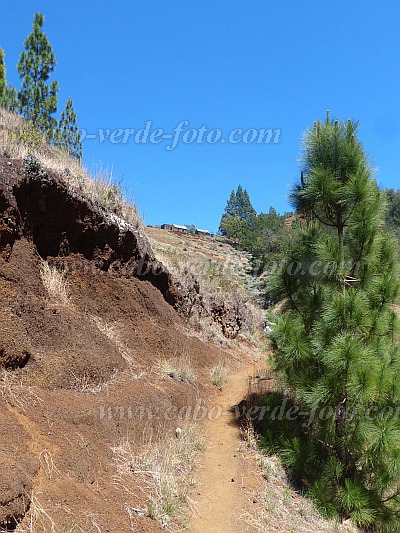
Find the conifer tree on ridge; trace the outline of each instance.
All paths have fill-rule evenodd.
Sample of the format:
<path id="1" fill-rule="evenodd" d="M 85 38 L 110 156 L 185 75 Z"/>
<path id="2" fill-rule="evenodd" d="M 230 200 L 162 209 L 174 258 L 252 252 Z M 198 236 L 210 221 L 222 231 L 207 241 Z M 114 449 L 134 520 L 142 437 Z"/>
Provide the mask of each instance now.
<path id="1" fill-rule="evenodd" d="M 34 19 L 33 28 L 31 33 L 26 39 L 24 45 L 26 50 L 21 53 L 20 59 L 17 65 L 18 71 L 22 81 L 21 89 L 18 94 L 18 98 L 21 112 L 27 121 L 31 121 L 37 129 L 47 134 L 51 138 L 57 123 L 55 119 L 52 115 L 57 111 L 57 101 L 58 83 L 55 81 L 48 83 L 49 78 L 55 67 L 56 61 L 53 49 L 42 29 L 44 21 L 44 16 L 40 13 L 36 13 Z"/>

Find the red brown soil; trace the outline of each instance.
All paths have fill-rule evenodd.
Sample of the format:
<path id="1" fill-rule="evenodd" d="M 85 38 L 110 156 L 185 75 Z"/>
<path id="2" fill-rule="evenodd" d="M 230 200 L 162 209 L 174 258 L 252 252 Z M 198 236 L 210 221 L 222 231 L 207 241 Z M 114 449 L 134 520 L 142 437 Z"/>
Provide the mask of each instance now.
<path id="1" fill-rule="evenodd" d="M 132 485 L 128 493 L 115 483 L 116 467 L 111 449 L 127 439 L 134 450 L 140 450 L 150 434 L 155 439 L 175 433 L 176 422 L 162 416 L 168 408 L 194 405 L 197 400 L 208 396 L 211 389 L 209 370 L 218 360 L 232 361 L 228 353 L 201 341 L 192 333 L 172 306 L 179 297 L 174 291 L 166 271 L 155 272 L 158 266 L 144 237 L 130 230 L 122 230 L 100 210 L 66 188 L 56 175 L 43 178 L 27 176 L 20 162 L 0 158 L 0 363 L 7 371 L 0 380 L 0 528 L 28 527 L 30 507 L 45 511 L 39 514 L 33 531 L 65 531 L 73 526 L 79 531 L 124 532 L 141 532 L 162 530 L 154 521 L 134 513 L 132 526 L 125 506 L 146 511 L 147 501 L 139 486 Z M 44 260 L 64 271 L 71 305 L 64 305 L 51 299 L 42 282 L 40 270 Z M 164 379 L 157 365 L 161 360 L 189 358 L 197 377 L 196 383 L 187 383 L 170 378 Z M 158 415 L 140 418 L 130 415 L 140 408 L 146 408 Z M 144 276 L 137 275 L 136 270 L 141 261 L 148 267 Z M 238 487 L 241 482 L 240 472 L 228 471 Z"/>

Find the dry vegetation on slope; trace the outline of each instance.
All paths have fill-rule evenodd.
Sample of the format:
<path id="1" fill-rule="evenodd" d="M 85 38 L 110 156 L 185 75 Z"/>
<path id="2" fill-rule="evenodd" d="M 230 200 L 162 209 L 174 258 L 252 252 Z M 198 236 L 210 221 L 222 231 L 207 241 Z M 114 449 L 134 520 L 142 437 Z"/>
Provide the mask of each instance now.
<path id="1" fill-rule="evenodd" d="M 226 344 L 227 339 L 247 340 L 256 344 L 259 340 L 259 333 L 263 325 L 263 313 L 256 304 L 256 298 L 258 294 L 256 283 L 250 274 L 251 267 L 247 253 L 235 250 L 224 238 L 172 233 L 165 230 L 147 227 L 146 232 L 156 256 L 168 268 L 174 284 L 183 296 L 181 310 L 189 319 L 190 326 L 202 333 L 204 338 Z"/>

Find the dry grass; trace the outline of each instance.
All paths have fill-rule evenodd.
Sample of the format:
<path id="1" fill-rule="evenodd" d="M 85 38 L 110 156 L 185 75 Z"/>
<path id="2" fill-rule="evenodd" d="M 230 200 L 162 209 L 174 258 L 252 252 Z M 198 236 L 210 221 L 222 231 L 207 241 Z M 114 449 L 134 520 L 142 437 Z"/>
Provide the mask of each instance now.
<path id="1" fill-rule="evenodd" d="M 41 453 L 39 457 L 39 460 L 40 464 L 44 471 L 48 479 L 51 480 L 54 474 L 61 475 L 60 471 L 57 468 L 54 463 L 53 458 L 50 451 L 46 449 L 44 449 Z"/>
<path id="2" fill-rule="evenodd" d="M 138 354 L 133 354 L 123 341 L 121 331 L 121 326 L 118 322 L 112 323 L 98 316 L 90 315 L 89 317 L 103 335 L 107 337 L 109 341 L 113 343 L 120 354 L 127 364 L 131 378 L 136 379 L 142 377 L 144 373 L 138 361 Z"/>
<path id="3" fill-rule="evenodd" d="M 117 322 L 110 322 L 98 316 L 89 314 L 84 316 L 91 321 L 101 334 L 105 336 L 115 347 L 118 352 L 127 364 L 127 368 L 129 379 L 138 379 L 144 376 L 145 372 L 140 366 L 132 352 L 123 341 L 121 332 L 122 328 L 121 324 Z M 105 381 L 99 383 L 94 381 L 90 374 L 76 374 L 71 370 L 72 386 L 73 390 L 80 393 L 97 394 L 108 391 L 110 387 L 114 386 L 118 383 L 121 384 L 122 375 L 118 369 L 114 369 L 110 377 Z"/>
<path id="4" fill-rule="evenodd" d="M 135 484 L 139 484 L 140 490 L 145 494 L 147 502 L 147 508 L 142 511 L 168 529 L 172 530 L 185 524 L 185 514 L 190 506 L 189 491 L 194 482 L 192 476 L 193 470 L 197 464 L 200 452 L 204 450 L 204 442 L 202 433 L 198 425 L 188 425 L 177 432 L 177 436 L 161 439 L 153 442 L 151 438 L 139 454 L 133 444 L 127 439 L 113 449 L 117 472 L 114 481 L 119 486 L 126 492 L 135 494 Z"/>
<path id="5" fill-rule="evenodd" d="M 27 410 L 28 407 L 36 404 L 39 402 L 44 401 L 39 397 L 39 392 L 36 388 L 28 386 L 25 384 L 15 371 L 3 369 L 0 372 L 0 396 L 9 405 L 23 411 Z"/>
<path id="6" fill-rule="evenodd" d="M 108 391 L 110 387 L 116 384 L 118 375 L 118 370 L 114 370 L 108 380 L 98 383 L 93 381 L 93 380 L 89 375 L 85 374 L 81 375 L 77 375 L 71 371 L 72 379 L 72 383 L 71 388 L 76 392 L 96 395 L 97 394 Z"/>
<path id="7" fill-rule="evenodd" d="M 72 310 L 74 307 L 67 292 L 67 283 L 65 279 L 65 273 L 60 271 L 55 267 L 51 266 L 45 261 L 43 261 L 41 266 L 40 273 L 43 284 L 49 295 L 50 300 L 53 305 L 59 305 Z"/>
<path id="8" fill-rule="evenodd" d="M 35 131 L 32 125 L 16 114 L 8 112 L 0 107 L 0 143 L 3 154 L 10 158 L 22 160 L 29 155 L 34 155 L 40 162 L 42 167 L 47 170 L 56 172 L 70 188 L 82 194 L 96 205 L 115 216 L 120 224 L 129 223 L 136 231 L 143 231 L 143 222 L 139 214 L 135 203 L 125 197 L 122 192 L 121 185 L 114 178 L 112 170 L 103 169 L 101 165 L 95 169 L 84 168 L 80 162 L 73 159 L 64 151 L 47 143 L 43 136 Z"/>
<path id="9" fill-rule="evenodd" d="M 35 490 L 31 493 L 29 510 L 27 516 L 29 518 L 23 520 L 24 526 L 18 526 L 15 530 L 16 533 L 37 533 L 41 532 L 52 533 L 59 533 L 59 529 L 57 528 L 56 524 L 48 512 L 39 501 L 39 494 Z"/>
<path id="10" fill-rule="evenodd" d="M 172 359 L 168 360 L 164 360 L 159 363 L 157 369 L 161 374 L 163 379 L 170 377 L 178 381 L 182 381 L 188 383 L 194 383 L 196 380 L 196 375 L 194 371 L 191 363 L 190 356 L 186 355 L 180 357 L 176 357 Z"/>
<path id="11" fill-rule="evenodd" d="M 225 363 L 221 361 L 211 369 L 210 373 L 211 375 L 213 385 L 217 386 L 221 391 L 223 387 L 227 382 L 228 380 L 228 372 Z"/>
<path id="12" fill-rule="evenodd" d="M 71 510 L 64 506 L 62 506 L 65 512 L 69 516 L 63 526 L 60 527 L 53 518 L 50 511 L 44 507 L 40 500 L 41 493 L 35 489 L 30 496 L 30 504 L 29 509 L 23 520 L 15 529 L 15 533 L 94 533 L 102 531 L 95 518 L 89 515 L 84 520 L 86 524 L 83 528 L 78 521 L 72 515 Z"/>

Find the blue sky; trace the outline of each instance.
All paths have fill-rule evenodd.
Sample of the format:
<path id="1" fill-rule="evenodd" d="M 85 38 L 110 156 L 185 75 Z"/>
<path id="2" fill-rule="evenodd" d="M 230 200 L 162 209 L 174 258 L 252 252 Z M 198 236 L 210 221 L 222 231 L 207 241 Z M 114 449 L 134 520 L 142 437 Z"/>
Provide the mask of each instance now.
<path id="1" fill-rule="evenodd" d="M 171 142 L 136 144 L 132 138 L 124 145 L 89 138 L 84 141 L 84 161 L 91 168 L 110 168 L 135 200 L 147 224 L 193 223 L 198 227 L 216 231 L 230 192 L 240 184 L 247 189 L 256 211 L 267 211 L 271 204 L 280 212 L 288 209 L 287 196 L 289 187 L 298 177 L 301 133 L 329 110 L 338 119 L 356 118 L 360 123 L 360 137 L 375 168 L 380 186 L 400 188 L 400 3 L 396 0 L 381 2 L 369 0 L 302 1 L 236 0 L 171 1 L 153 0 L 134 1 L 76 0 L 52 2 L 37 0 L 2 0 L 0 46 L 5 50 L 8 81 L 18 87 L 19 83 L 15 68 L 25 38 L 31 30 L 34 12 L 41 11 L 46 17 L 44 29 L 54 49 L 58 63 L 53 76 L 60 84 L 60 109 L 68 97 L 73 97 L 80 127 L 93 134 L 100 129 L 143 128 L 147 121 L 152 121 L 152 130 L 159 128 L 170 134 L 183 119 L 189 122 L 188 128 L 219 128 L 225 137 L 235 128 L 280 128 L 280 143 L 198 143 L 186 144 L 181 141 L 174 150 L 165 150 Z"/>

